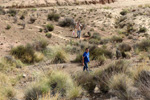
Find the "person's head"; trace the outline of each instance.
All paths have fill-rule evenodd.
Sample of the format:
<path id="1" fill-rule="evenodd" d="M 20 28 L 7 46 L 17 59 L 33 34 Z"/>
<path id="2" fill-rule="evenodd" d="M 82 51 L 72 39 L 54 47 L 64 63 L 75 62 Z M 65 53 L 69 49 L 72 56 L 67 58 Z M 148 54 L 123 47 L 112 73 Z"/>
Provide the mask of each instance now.
<path id="1" fill-rule="evenodd" d="M 80 24 L 80 21 L 78 19 L 77 24 Z"/>
<path id="2" fill-rule="evenodd" d="M 89 48 L 86 48 L 85 51 L 88 52 L 89 52 Z"/>

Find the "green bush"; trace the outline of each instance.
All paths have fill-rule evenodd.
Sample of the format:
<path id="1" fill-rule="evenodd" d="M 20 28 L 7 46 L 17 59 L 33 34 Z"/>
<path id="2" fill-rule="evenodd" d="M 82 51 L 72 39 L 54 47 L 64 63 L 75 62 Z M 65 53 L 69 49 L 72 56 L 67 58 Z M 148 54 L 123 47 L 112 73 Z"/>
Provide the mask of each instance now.
<path id="1" fill-rule="evenodd" d="M 75 23 L 73 19 L 71 18 L 66 18 L 64 19 L 60 21 L 59 20 L 59 25 L 62 27 L 72 27 L 70 26 L 74 27 L 75 25 Z"/>
<path id="2" fill-rule="evenodd" d="M 53 20 L 58 21 L 60 17 L 60 15 L 59 14 L 51 13 L 49 15 L 48 13 L 48 18 L 46 19 L 51 20 Z"/>
<path id="3" fill-rule="evenodd" d="M 49 38 L 53 37 L 52 36 L 52 34 L 50 33 L 46 33 L 46 37 Z"/>
<path id="4" fill-rule="evenodd" d="M 48 24 L 45 26 L 45 30 L 48 32 L 49 31 L 53 31 L 54 30 L 54 26 L 52 24 Z"/>

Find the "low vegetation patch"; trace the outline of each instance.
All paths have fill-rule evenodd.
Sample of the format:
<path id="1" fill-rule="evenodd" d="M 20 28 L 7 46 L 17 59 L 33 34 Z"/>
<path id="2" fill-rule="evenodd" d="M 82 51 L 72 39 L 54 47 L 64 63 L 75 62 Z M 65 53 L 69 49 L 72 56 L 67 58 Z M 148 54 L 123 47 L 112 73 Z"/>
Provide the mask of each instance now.
<path id="1" fill-rule="evenodd" d="M 66 98 L 70 99 L 74 99 L 80 96 L 82 92 L 82 89 L 75 84 L 74 83 L 74 82 L 70 75 L 66 73 L 59 71 L 52 71 L 52 72 L 47 73 L 45 78 L 41 77 L 43 78 L 41 79 L 45 81 L 41 81 L 33 85 L 33 87 L 29 88 L 26 92 L 25 96 L 26 100 L 36 100 L 40 99 L 38 97 L 42 96 L 42 95 L 50 92 L 51 96 L 52 97 L 56 95 L 58 95 L 58 99 L 59 97 L 60 99 L 65 97 Z"/>
<path id="2" fill-rule="evenodd" d="M 57 51 L 56 51 L 52 58 L 52 61 L 51 62 L 56 64 L 59 63 L 66 63 L 68 61 L 67 54 L 64 50 L 59 50 Z"/>
<path id="3" fill-rule="evenodd" d="M 35 51 L 33 47 L 29 44 L 25 46 L 21 45 L 14 48 L 10 51 L 11 55 L 12 55 L 16 58 L 21 60 L 22 62 L 27 63 L 33 63 L 37 61 L 42 60 L 43 56 L 42 58 L 40 54 L 39 56 L 37 52 L 36 54 Z"/>
<path id="4" fill-rule="evenodd" d="M 143 40 L 135 45 L 134 44 L 134 48 L 139 50 L 142 51 L 148 51 L 150 47 L 150 40 L 148 39 L 144 39 L 146 40 Z"/>
<path id="5" fill-rule="evenodd" d="M 75 25 L 75 23 L 73 19 L 71 18 L 66 18 L 64 19 L 59 21 L 59 25 L 62 27 L 74 27 Z"/>
<path id="6" fill-rule="evenodd" d="M 53 31 L 54 30 L 54 26 L 51 24 L 47 24 L 45 27 L 45 32 Z"/>
<path id="7" fill-rule="evenodd" d="M 8 9 L 10 10 L 6 13 L 10 14 L 10 16 L 16 16 L 17 12 L 15 9 Z"/>
<path id="8" fill-rule="evenodd" d="M 48 14 L 48 15 L 47 19 L 53 21 L 51 20 L 58 21 L 60 17 L 60 15 L 55 13 L 52 13 Z"/>

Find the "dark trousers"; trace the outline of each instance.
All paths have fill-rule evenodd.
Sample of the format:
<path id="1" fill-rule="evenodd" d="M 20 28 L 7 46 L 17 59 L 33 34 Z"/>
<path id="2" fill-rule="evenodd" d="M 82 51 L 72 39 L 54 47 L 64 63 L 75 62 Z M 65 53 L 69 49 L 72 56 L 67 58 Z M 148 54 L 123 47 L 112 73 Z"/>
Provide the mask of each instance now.
<path id="1" fill-rule="evenodd" d="M 84 65 L 83 70 L 84 72 L 85 70 L 88 71 L 88 62 L 84 62 L 85 67 Z"/>

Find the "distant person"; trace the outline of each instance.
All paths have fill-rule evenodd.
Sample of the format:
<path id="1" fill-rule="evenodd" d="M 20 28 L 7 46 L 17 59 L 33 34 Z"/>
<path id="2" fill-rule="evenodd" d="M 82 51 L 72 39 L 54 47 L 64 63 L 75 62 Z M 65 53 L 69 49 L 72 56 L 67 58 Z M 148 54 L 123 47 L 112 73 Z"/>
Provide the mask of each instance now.
<path id="1" fill-rule="evenodd" d="M 86 48 L 86 49 L 83 55 L 82 59 L 82 63 L 84 67 L 83 66 L 83 71 L 86 71 L 84 70 L 89 71 L 88 68 L 88 64 L 90 61 L 89 54 L 90 56 L 89 52 L 89 48 Z"/>
<path id="2" fill-rule="evenodd" d="M 82 24 L 81 26 L 80 22 L 79 20 L 76 24 L 77 34 L 77 38 L 80 38 L 81 36 Z"/>

